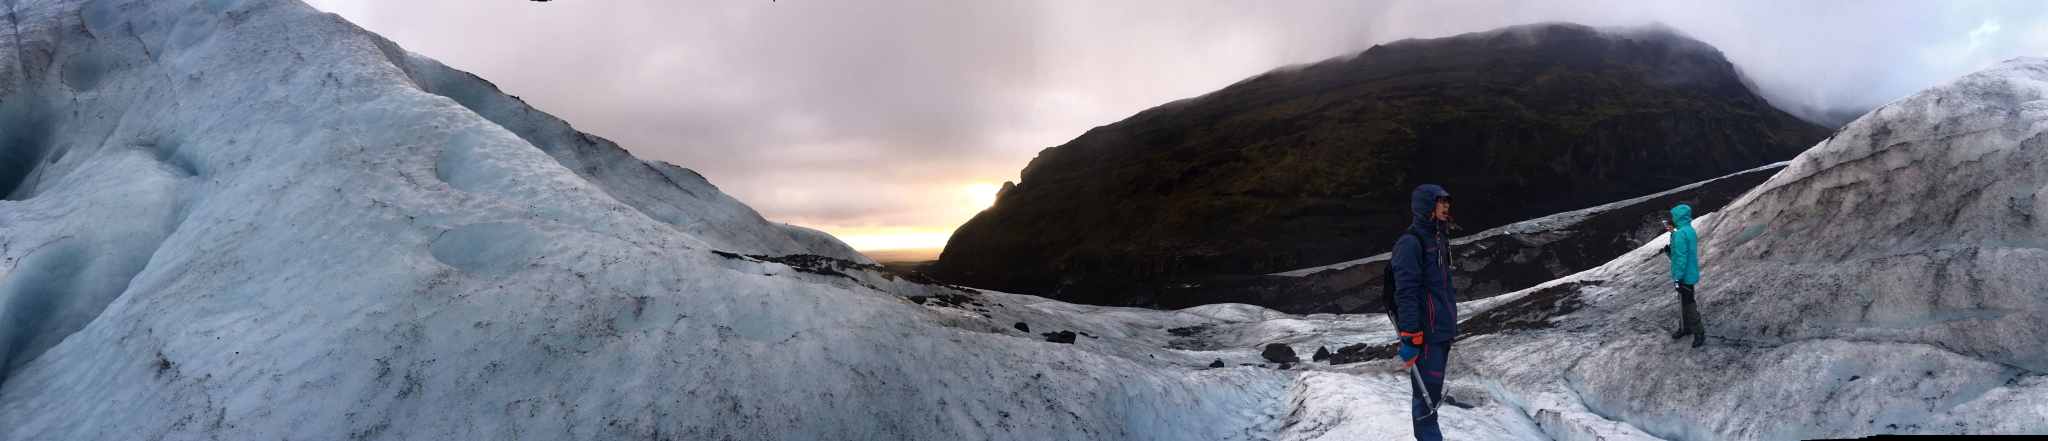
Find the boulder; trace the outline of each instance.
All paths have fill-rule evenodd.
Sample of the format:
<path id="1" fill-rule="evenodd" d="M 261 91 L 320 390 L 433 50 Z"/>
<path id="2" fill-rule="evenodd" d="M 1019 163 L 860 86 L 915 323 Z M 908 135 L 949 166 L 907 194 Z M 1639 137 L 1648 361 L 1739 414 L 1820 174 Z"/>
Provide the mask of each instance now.
<path id="1" fill-rule="evenodd" d="M 1337 365 L 1367 361 L 1382 358 L 1391 358 L 1397 351 L 1397 344 L 1371 345 L 1360 343 L 1340 348 L 1329 357 L 1331 365 Z"/>
<path id="2" fill-rule="evenodd" d="M 1046 341 L 1050 342 L 1071 344 L 1076 341 L 1076 334 L 1072 331 L 1061 331 L 1057 332 L 1051 332 L 1040 334 L 1046 337 Z"/>
<path id="3" fill-rule="evenodd" d="M 1287 363 L 1294 362 L 1299 360 L 1294 351 L 1288 345 L 1277 343 L 1266 345 L 1261 355 L 1268 360 L 1277 363 Z"/>

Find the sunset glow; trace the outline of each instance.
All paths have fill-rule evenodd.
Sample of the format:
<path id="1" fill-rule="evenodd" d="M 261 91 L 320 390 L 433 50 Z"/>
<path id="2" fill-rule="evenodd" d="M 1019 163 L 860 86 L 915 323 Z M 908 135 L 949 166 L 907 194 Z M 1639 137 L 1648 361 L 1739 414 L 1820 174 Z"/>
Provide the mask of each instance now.
<path id="1" fill-rule="evenodd" d="M 942 248 L 951 235 L 950 230 L 940 232 L 910 232 L 888 233 L 857 235 L 842 235 L 836 236 L 856 250 L 912 249 L 921 248 Z"/>
<path id="2" fill-rule="evenodd" d="M 966 186 L 966 190 L 973 196 L 977 209 L 984 210 L 993 205 L 1001 186 L 993 184 L 974 184 Z"/>
<path id="3" fill-rule="evenodd" d="M 860 251 L 927 249 L 935 256 L 938 250 L 944 247 L 954 228 L 993 204 L 1002 186 L 996 184 L 971 184 L 963 186 L 967 197 L 953 196 L 943 198 L 955 200 L 955 208 L 933 217 L 941 217 L 941 226 L 848 226 L 797 224 L 828 232 L 846 243 L 853 248 Z"/>

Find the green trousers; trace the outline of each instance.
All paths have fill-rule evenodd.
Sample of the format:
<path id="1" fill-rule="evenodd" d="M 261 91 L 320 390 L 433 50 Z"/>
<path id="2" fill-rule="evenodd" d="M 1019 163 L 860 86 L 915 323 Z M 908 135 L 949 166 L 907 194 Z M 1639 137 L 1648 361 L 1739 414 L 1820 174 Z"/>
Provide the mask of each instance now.
<path id="1" fill-rule="evenodd" d="M 1694 335 L 1704 335 L 1704 329 L 1701 316 L 1695 297 L 1694 285 L 1689 285 L 1675 282 L 1676 289 L 1680 297 L 1683 317 L 1681 328 Z"/>

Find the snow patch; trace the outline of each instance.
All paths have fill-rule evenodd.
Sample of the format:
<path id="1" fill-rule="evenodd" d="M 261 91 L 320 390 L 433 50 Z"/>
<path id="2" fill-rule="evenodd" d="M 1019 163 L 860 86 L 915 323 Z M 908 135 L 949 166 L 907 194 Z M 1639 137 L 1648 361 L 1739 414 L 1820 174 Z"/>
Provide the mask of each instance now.
<path id="1" fill-rule="evenodd" d="M 1335 440 L 1408 438 L 1413 432 L 1410 396 L 1412 388 L 1406 375 L 1384 366 L 1359 373 L 1312 372 L 1297 376 L 1288 388 L 1288 403 L 1290 410 L 1280 429 L 1278 440 Z M 1524 440 L 1547 440 L 1551 438 L 1528 417 L 1491 399 L 1485 389 L 1454 380 L 1446 385 L 1447 392 L 1458 405 L 1446 404 L 1439 408 L 1439 425 L 1447 439 Z"/>

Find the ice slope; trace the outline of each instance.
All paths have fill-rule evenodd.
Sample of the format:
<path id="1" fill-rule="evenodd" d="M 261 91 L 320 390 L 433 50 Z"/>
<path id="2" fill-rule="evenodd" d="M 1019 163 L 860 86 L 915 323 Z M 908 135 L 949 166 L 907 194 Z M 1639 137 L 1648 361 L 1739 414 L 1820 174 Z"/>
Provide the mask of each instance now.
<path id="1" fill-rule="evenodd" d="M 10 200 L 0 203 L 7 376 L 0 388 L 0 439 L 277 438 L 591 439 L 596 438 L 884 439 L 1254 438 L 1271 425 L 1288 377 L 1269 369 L 1170 368 L 991 329 L 909 303 L 886 288 L 735 255 L 809 253 L 863 260 L 828 237 L 767 223 L 684 169 L 642 163 L 490 91 L 481 82 L 405 52 L 357 27 L 293 1 L 23 1 L 9 3 L 0 65 Z"/>
<path id="2" fill-rule="evenodd" d="M 2020 57 L 1886 104 L 1792 161 L 1785 170 L 1717 213 L 1694 221 L 1702 240 L 1704 271 L 1699 289 L 1710 345 L 1697 351 L 1665 338 L 1679 320 L 1665 261 L 1658 253 L 1663 238 L 1607 265 L 1544 286 L 1467 306 L 1476 311 L 1524 300 L 1580 304 L 1575 312 L 1548 318 L 1555 329 L 1478 337 L 1462 343 L 1457 366 L 1496 385 L 1494 389 L 1530 414 L 1554 408 L 1585 412 L 1629 424 L 1653 436 L 1689 440 L 1834 438 L 1887 433 L 2048 433 L 2048 345 L 2048 276 L 2047 205 L 2037 204 L 2048 182 L 2048 59 Z"/>
<path id="3" fill-rule="evenodd" d="M 609 196 L 651 218 L 671 225 L 717 249 L 754 252 L 769 255 L 814 254 L 865 263 L 875 263 L 824 232 L 787 224 L 768 222 L 747 206 L 726 195 L 694 171 L 658 161 L 641 161 L 608 140 L 572 129 L 567 123 L 530 107 L 517 98 L 501 93 L 494 85 L 471 74 L 452 69 L 432 59 L 407 52 L 402 63 L 397 63 L 399 49 L 380 39 L 388 55 L 425 92 L 444 96 L 518 136 Z"/>
<path id="4" fill-rule="evenodd" d="M 1384 364 L 1280 369 L 1255 355 L 1263 344 L 1334 345 L 1389 338 L 1377 316 L 1289 316 L 1239 304 L 1166 311 L 1074 306 L 1032 297 L 964 290 L 883 271 L 828 236 L 766 221 L 687 169 L 643 161 L 496 91 L 489 85 L 292 0 L 21 0 L 8 2 L 0 28 L 0 241 L 0 439 L 1309 439 L 1406 428 L 1398 375 Z M 1532 420 L 1474 391 L 1475 408 L 1450 408 L 1452 434 L 1470 439 L 1541 438 Z M 1038 332 L 1085 332 L 1074 344 L 1046 343 Z M 1332 385 L 1371 384 L 1368 398 Z"/>

